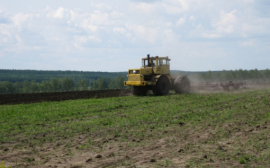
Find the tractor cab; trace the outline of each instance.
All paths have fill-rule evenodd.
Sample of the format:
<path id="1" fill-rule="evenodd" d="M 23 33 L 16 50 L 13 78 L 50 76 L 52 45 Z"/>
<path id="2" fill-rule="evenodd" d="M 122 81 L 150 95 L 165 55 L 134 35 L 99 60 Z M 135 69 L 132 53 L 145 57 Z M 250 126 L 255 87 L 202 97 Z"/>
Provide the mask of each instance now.
<path id="1" fill-rule="evenodd" d="M 170 69 L 169 64 L 170 66 L 169 62 L 171 60 L 167 57 L 169 56 L 163 57 L 154 56 L 156 57 L 150 57 L 150 55 L 147 55 L 147 58 L 142 58 L 142 65 L 141 69 L 150 69 L 148 68 L 152 69 L 152 74 L 170 74 Z"/>

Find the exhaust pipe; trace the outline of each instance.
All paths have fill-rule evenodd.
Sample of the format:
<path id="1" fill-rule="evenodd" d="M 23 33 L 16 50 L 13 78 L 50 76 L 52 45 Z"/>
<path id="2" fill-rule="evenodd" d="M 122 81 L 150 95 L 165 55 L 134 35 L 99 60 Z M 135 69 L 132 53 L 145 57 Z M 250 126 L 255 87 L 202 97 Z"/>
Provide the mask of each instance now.
<path id="1" fill-rule="evenodd" d="M 150 54 L 147 54 L 148 66 L 151 66 L 150 61 Z"/>

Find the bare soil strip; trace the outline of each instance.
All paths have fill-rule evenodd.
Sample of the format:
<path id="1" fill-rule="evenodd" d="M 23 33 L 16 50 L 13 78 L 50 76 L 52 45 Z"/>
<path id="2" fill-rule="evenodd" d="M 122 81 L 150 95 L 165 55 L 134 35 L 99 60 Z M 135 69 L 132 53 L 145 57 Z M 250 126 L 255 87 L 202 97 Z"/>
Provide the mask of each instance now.
<path id="1" fill-rule="evenodd" d="M 131 92 L 129 89 L 115 89 L 113 90 L 104 90 L 84 91 L 80 91 L 60 92 L 40 93 L 19 94 L 0 94 L 0 105 L 9 104 L 15 104 L 30 103 L 34 103 L 46 101 L 57 101 L 72 100 L 79 99 L 98 98 L 115 97 L 122 96 L 126 95 Z"/>

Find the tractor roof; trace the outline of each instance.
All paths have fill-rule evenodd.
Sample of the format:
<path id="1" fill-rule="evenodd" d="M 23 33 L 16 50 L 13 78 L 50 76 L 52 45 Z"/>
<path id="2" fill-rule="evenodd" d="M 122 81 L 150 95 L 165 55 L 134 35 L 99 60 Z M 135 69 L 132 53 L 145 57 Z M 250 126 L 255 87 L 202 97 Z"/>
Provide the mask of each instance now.
<path id="1" fill-rule="evenodd" d="M 162 59 L 169 59 L 169 57 L 167 56 L 162 57 L 156 56 L 154 57 L 150 57 L 150 59 L 153 59 L 157 58 Z M 147 57 L 141 59 L 144 59 L 142 60 L 149 59 Z"/>

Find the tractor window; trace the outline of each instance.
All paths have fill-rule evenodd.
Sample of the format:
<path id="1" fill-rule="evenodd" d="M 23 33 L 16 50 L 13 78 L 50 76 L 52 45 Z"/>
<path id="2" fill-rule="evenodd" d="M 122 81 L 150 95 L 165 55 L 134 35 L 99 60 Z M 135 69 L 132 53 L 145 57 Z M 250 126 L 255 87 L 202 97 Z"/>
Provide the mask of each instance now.
<path id="1" fill-rule="evenodd" d="M 162 62 L 163 65 L 167 65 L 167 63 L 166 59 L 163 59 Z"/>
<path id="2" fill-rule="evenodd" d="M 159 61 L 160 65 L 167 65 L 167 60 L 165 59 L 160 59 Z"/>
<path id="3" fill-rule="evenodd" d="M 142 60 L 142 65 L 143 67 L 148 66 L 148 60 Z"/>
<path id="4" fill-rule="evenodd" d="M 152 59 L 153 66 L 156 66 L 157 64 L 155 59 Z"/>

